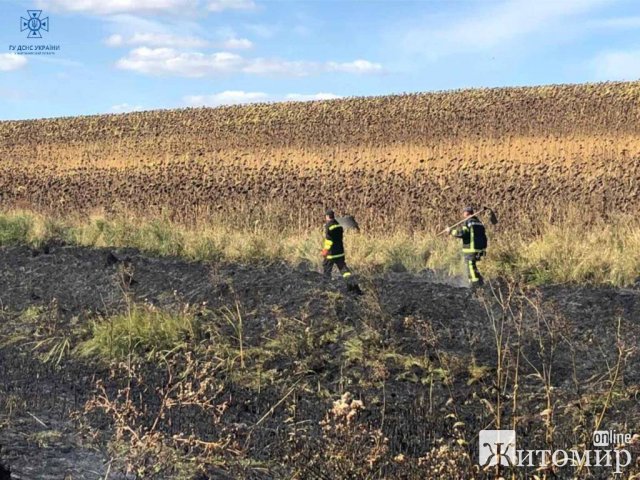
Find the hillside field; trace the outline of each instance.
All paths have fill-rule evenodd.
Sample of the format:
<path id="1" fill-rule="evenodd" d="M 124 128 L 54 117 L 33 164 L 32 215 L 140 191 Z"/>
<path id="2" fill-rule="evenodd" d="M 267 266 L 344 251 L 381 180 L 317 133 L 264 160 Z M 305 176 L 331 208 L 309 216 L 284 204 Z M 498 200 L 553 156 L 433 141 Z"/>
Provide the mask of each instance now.
<path id="1" fill-rule="evenodd" d="M 266 214 L 280 222 L 306 229 L 315 224 L 325 205 L 357 216 L 368 230 L 390 225 L 395 229 L 437 229 L 457 215 L 462 204 L 490 205 L 512 226 L 526 219 L 557 219 L 571 205 L 581 209 L 585 219 L 608 216 L 616 212 L 635 212 L 640 206 L 640 82 L 470 90 L 298 103 L 263 104 L 205 109 L 190 109 L 0 123 L 0 192 L 3 207 L 15 205 L 59 213 L 98 210 L 146 213 L 162 210 L 181 220 L 200 218 L 213 213 L 236 214 L 249 225 Z"/>
<path id="2" fill-rule="evenodd" d="M 357 217 L 363 234 L 348 236 L 349 261 L 360 271 L 394 268 L 417 271 L 425 267 L 459 275 L 461 267 L 454 243 L 435 234 L 459 218 L 462 205 L 490 206 L 498 213 L 500 224 L 490 229 L 490 254 L 482 267 L 488 274 L 532 283 L 567 282 L 630 285 L 636 282 L 640 266 L 640 223 L 635 216 L 640 207 L 640 82 L 470 90 L 322 101 L 176 110 L 0 123 L 0 206 L 8 215 L 28 215 L 16 233 L 4 235 L 7 244 L 15 237 L 38 243 L 53 236 L 78 245 L 136 247 L 154 254 L 178 255 L 201 260 L 224 258 L 231 260 L 281 259 L 317 263 L 318 233 L 325 207 Z"/>

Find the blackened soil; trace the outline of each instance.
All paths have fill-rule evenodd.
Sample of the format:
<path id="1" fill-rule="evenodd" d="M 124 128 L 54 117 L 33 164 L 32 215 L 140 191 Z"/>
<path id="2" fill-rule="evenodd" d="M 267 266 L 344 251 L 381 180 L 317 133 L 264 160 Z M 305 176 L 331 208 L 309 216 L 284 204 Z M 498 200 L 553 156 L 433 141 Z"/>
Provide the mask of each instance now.
<path id="1" fill-rule="evenodd" d="M 543 422 L 537 414 L 546 402 L 534 374 L 553 364 L 552 387 L 557 390 L 558 403 L 583 398 L 597 379 L 605 377 L 616 362 L 621 340 L 631 350 L 640 337 L 640 292 L 631 289 L 573 286 L 550 286 L 526 292 L 528 300 L 511 300 L 507 286 L 497 283 L 480 298 L 467 289 L 433 281 L 433 274 L 391 273 L 361 280 L 365 295 L 357 298 L 345 293 L 339 279 L 324 284 L 319 273 L 302 265 L 298 268 L 282 263 L 248 265 L 195 263 L 176 258 L 150 258 L 134 250 L 92 249 L 51 245 L 45 249 L 18 247 L 0 248 L 0 305 L 10 318 L 0 331 L 4 335 L 30 330 L 8 314 L 39 306 L 52 309 L 72 328 L 126 308 L 127 296 L 168 309 L 188 303 L 213 308 L 240 304 L 244 312 L 247 346 L 255 345 L 275 327 L 281 317 L 296 318 L 314 328 L 330 317 L 357 331 L 374 326 L 382 335 L 381 348 L 392 346 L 406 355 L 426 356 L 434 363 L 459 374 L 450 385 L 427 385 L 417 380 L 422 372 L 393 372 L 384 391 L 384 432 L 394 453 L 420 457 L 432 449 L 436 439 L 452 434 L 443 416 L 452 396 L 460 402 L 458 417 L 464 419 L 471 437 L 487 424 L 487 412 L 480 414 L 474 399 L 495 387 L 490 379 L 475 378 L 469 367 L 475 365 L 495 370 L 497 353 L 494 326 L 505 314 L 504 304 L 512 305 L 511 315 L 522 320 L 504 328 L 504 341 L 522 349 L 523 379 L 521 387 L 523 407 L 531 410 L 522 421 L 524 431 L 535 437 Z M 110 470 L 106 454 L 75 430 L 68 415 L 81 409 L 95 380 L 103 374 L 99 366 L 70 362 L 63 368 L 43 364 L 26 350 L 11 345 L 0 347 L 0 457 L 0 479 L 6 478 L 9 466 L 14 479 L 90 479 L 127 477 Z M 302 416 L 317 424 L 343 387 L 344 376 L 332 362 L 320 359 L 314 373 L 334 395 L 328 399 L 301 395 L 297 400 Z M 281 396 L 283 392 L 254 392 L 235 390 L 229 413 L 234 423 L 255 424 Z M 269 450 L 255 447 L 255 458 L 277 455 L 284 413 L 277 411 L 251 437 L 271 446 Z M 379 391 L 366 382 L 368 373 L 354 366 L 348 389 L 372 406 L 382 405 Z M 611 411 L 611 424 L 640 427 L 636 402 L 623 399 Z M 622 387 L 640 383 L 639 357 L 630 352 L 621 372 Z M 389 467 L 381 478 L 420 478 L 409 473 L 401 474 Z M 342 355 L 343 344 L 326 345 L 330 357 Z M 370 413 L 372 424 L 379 421 L 379 412 Z M 289 368 L 285 358 L 277 368 Z M 567 416 L 565 428 L 573 421 Z"/>

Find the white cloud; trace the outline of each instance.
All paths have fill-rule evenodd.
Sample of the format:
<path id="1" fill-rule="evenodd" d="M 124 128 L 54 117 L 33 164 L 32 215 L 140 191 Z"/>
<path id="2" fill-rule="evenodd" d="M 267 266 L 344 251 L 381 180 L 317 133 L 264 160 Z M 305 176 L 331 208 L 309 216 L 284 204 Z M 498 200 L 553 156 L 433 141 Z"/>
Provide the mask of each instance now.
<path id="1" fill-rule="evenodd" d="M 253 42 L 245 38 L 240 38 L 230 35 L 223 40 L 215 42 L 211 42 L 201 38 L 190 36 L 177 35 L 170 33 L 156 31 L 158 32 L 140 33 L 136 33 L 126 36 L 119 34 L 113 34 L 106 38 L 104 42 L 107 45 L 112 47 L 131 46 L 164 47 L 168 47 L 188 49 L 208 47 L 214 45 L 227 50 L 237 50 L 250 49 L 254 46 Z"/>
<path id="2" fill-rule="evenodd" d="M 130 52 L 128 56 L 119 60 L 115 65 L 121 69 L 135 71 L 141 73 L 156 75 L 172 75 L 188 77 L 199 77 L 218 74 L 229 73 L 240 70 L 245 62 L 241 57 L 235 54 L 224 52 L 209 54 L 205 54 L 197 52 L 189 53 L 182 53 L 170 48 L 159 48 L 153 49 L 145 47 L 141 47 Z"/>
<path id="3" fill-rule="evenodd" d="M 118 34 L 111 35 L 104 41 L 108 46 L 117 47 L 127 45 L 142 45 L 154 47 L 198 48 L 208 46 L 209 43 L 205 40 L 196 37 L 175 35 L 167 33 L 135 33 L 128 37 Z"/>
<path id="4" fill-rule="evenodd" d="M 231 90 L 209 95 L 193 95 L 184 97 L 185 103 L 190 106 L 211 106 L 230 105 L 266 101 L 270 98 L 268 94 L 261 92 L 248 92 L 237 90 Z"/>
<path id="5" fill-rule="evenodd" d="M 331 93 L 320 92 L 315 94 L 308 94 L 290 93 L 285 96 L 285 100 L 292 101 L 306 101 L 329 100 L 342 98 L 342 96 Z"/>
<path id="6" fill-rule="evenodd" d="M 208 54 L 197 52 L 181 52 L 171 48 L 155 48 L 141 47 L 133 50 L 125 57 L 120 59 L 116 64 L 117 68 L 153 75 L 168 75 L 188 77 L 199 77 L 229 73 L 241 73 L 263 75 L 273 75 L 304 76 L 326 72 L 339 72 L 365 74 L 378 73 L 382 71 L 382 65 L 364 60 L 343 63 L 331 62 L 288 61 L 279 59 L 245 58 L 237 54 L 226 52 L 220 52 Z"/>
<path id="7" fill-rule="evenodd" d="M 253 47 L 253 43 L 249 40 L 245 38 L 237 38 L 233 37 L 225 40 L 220 44 L 221 48 L 236 50 L 245 49 L 249 49 Z"/>
<path id="8" fill-rule="evenodd" d="M 27 64 L 27 58 L 23 56 L 12 53 L 5 53 L 0 55 L 0 71 L 11 71 L 19 69 L 23 67 Z"/>
<path id="9" fill-rule="evenodd" d="M 143 110 L 143 107 L 140 105 L 133 105 L 126 103 L 120 103 L 122 104 L 113 105 L 110 109 L 111 112 L 116 113 L 121 113 L 139 111 Z"/>
<path id="10" fill-rule="evenodd" d="M 541 34 L 569 23 L 568 19 L 584 14 L 605 4 L 610 0 L 577 0 L 533 2 L 529 0 L 504 0 L 489 7 L 484 3 L 480 3 L 476 11 L 461 18 L 457 16 L 450 19 L 441 17 L 415 28 L 405 29 L 401 35 L 404 50 L 414 53 L 420 53 L 436 58 L 444 55 L 488 50 L 499 47 L 508 47 L 516 40 L 535 34 Z"/>
<path id="11" fill-rule="evenodd" d="M 246 38 L 239 36 L 235 29 L 227 25 L 227 26 L 216 28 L 215 34 L 219 40 L 215 43 L 219 48 L 239 50 L 253 48 L 254 45 L 252 41 Z"/>
<path id="12" fill-rule="evenodd" d="M 635 80 L 640 79 L 640 49 L 635 50 L 603 52 L 596 56 L 592 61 L 592 67 L 594 71 L 596 79 L 601 80 Z"/>
<path id="13" fill-rule="evenodd" d="M 116 47 L 121 46 L 125 44 L 125 40 L 122 35 L 116 34 L 114 34 L 105 39 L 105 44 L 112 47 Z"/>
<path id="14" fill-rule="evenodd" d="M 292 101 L 310 101 L 336 99 L 341 98 L 341 96 L 331 93 L 304 94 L 290 93 L 284 96 L 272 95 L 262 92 L 249 92 L 238 90 L 230 90 L 208 95 L 192 95 L 184 97 L 184 103 L 189 106 L 197 107 L 202 106 L 208 106 L 212 107 L 224 105 L 230 105 L 263 102 Z"/>
<path id="15" fill-rule="evenodd" d="M 287 61 L 279 59 L 271 59 L 257 58 L 245 61 L 241 70 L 243 73 L 261 75 L 275 75 L 296 76 L 300 77 L 318 73 L 320 69 L 318 64 L 314 62 L 300 61 Z"/>
<path id="16" fill-rule="evenodd" d="M 375 63 L 365 60 L 359 59 L 352 62 L 341 63 L 331 62 L 327 64 L 329 72 L 331 71 L 362 74 L 381 73 L 383 70 L 382 64 Z"/>
<path id="17" fill-rule="evenodd" d="M 248 11 L 257 9 L 256 3 L 252 0 L 210 0 L 208 6 L 208 10 L 214 12 L 220 12 L 226 10 L 241 10 Z"/>
<path id="18" fill-rule="evenodd" d="M 199 0 L 47 0 L 39 0 L 38 5 L 44 8 L 50 8 L 54 10 L 61 10 L 94 14 L 138 13 L 179 12 L 187 9 L 194 10 L 197 6 Z"/>

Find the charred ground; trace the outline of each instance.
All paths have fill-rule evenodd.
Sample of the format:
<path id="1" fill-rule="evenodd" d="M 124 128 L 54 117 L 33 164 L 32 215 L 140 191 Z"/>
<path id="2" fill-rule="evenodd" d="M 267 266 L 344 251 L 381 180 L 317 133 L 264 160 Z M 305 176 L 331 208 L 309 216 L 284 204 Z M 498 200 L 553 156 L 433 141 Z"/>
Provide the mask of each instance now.
<path id="1" fill-rule="evenodd" d="M 426 271 L 420 274 L 392 273 L 361 279 L 366 292 L 362 298 L 345 295 L 338 280 L 327 285 L 311 265 L 195 263 L 176 258 L 151 258 L 133 250 L 90 249 L 53 244 L 37 249 L 18 247 L 0 248 L 0 346 L 0 461 L 20 479 L 173 478 L 332 478 L 476 478 L 498 474 L 476 470 L 478 430 L 496 425 L 515 426 L 527 448 L 588 446 L 593 427 L 640 433 L 638 337 L 640 333 L 640 290 L 555 285 L 525 290 L 498 282 L 482 297 Z M 76 355 L 76 347 L 92 335 L 92 327 L 134 306 L 166 311 L 190 311 L 198 323 L 198 334 L 183 340 L 182 346 L 159 362 L 153 351 L 136 352 L 135 369 L 102 359 Z M 162 395 L 180 373 L 186 378 L 201 367 L 215 383 L 212 410 L 196 405 L 168 408 L 161 416 Z M 136 453 L 134 434 L 118 433 L 119 392 L 128 387 L 139 416 L 127 420 L 133 432 L 152 435 L 163 449 Z M 578 475 L 584 478 L 608 478 L 610 470 L 586 469 Z M 113 411 L 96 407 L 101 394 L 112 401 Z M 565 479 L 577 475 L 569 469 L 546 473 Z M 189 385 L 196 391 L 206 382 L 196 375 Z M 66 338 L 69 344 L 51 354 L 52 347 Z M 198 442 L 175 443 L 180 435 Z M 128 467 L 140 476 L 122 473 Z M 639 473 L 637 463 L 628 473 Z"/>

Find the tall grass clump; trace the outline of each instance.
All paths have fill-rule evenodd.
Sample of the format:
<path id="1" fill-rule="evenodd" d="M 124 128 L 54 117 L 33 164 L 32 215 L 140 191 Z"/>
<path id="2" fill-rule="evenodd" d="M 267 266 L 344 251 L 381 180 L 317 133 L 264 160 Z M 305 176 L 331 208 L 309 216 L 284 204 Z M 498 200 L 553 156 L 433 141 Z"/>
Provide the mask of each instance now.
<path id="1" fill-rule="evenodd" d="M 150 356 L 157 353 L 186 347 L 189 343 L 200 339 L 202 333 L 200 323 L 193 313 L 187 310 L 176 312 L 160 310 L 148 305 L 132 305 L 126 313 L 120 314 L 101 320 L 94 321 L 91 327 L 90 337 L 77 346 L 77 352 L 82 356 L 90 356 L 99 358 L 103 360 L 122 360 L 133 354 L 141 357 Z"/>
<path id="2" fill-rule="evenodd" d="M 640 223 L 631 216 L 620 216 L 611 222 L 600 220 L 592 223 L 588 227 L 581 223 L 579 218 L 570 218 L 559 224 L 544 223 L 541 227 L 541 233 L 532 238 L 522 235 L 507 236 L 503 234 L 497 237 L 493 243 L 495 247 L 490 252 L 486 266 L 494 276 L 498 275 L 518 280 L 524 283 L 539 285 L 551 283 L 571 283 L 604 284 L 616 286 L 625 286 L 635 283 L 640 275 Z"/>
<path id="3" fill-rule="evenodd" d="M 11 213 L 0 215 L 0 245 L 29 244 L 34 226 L 34 221 L 32 216 L 24 213 Z"/>

